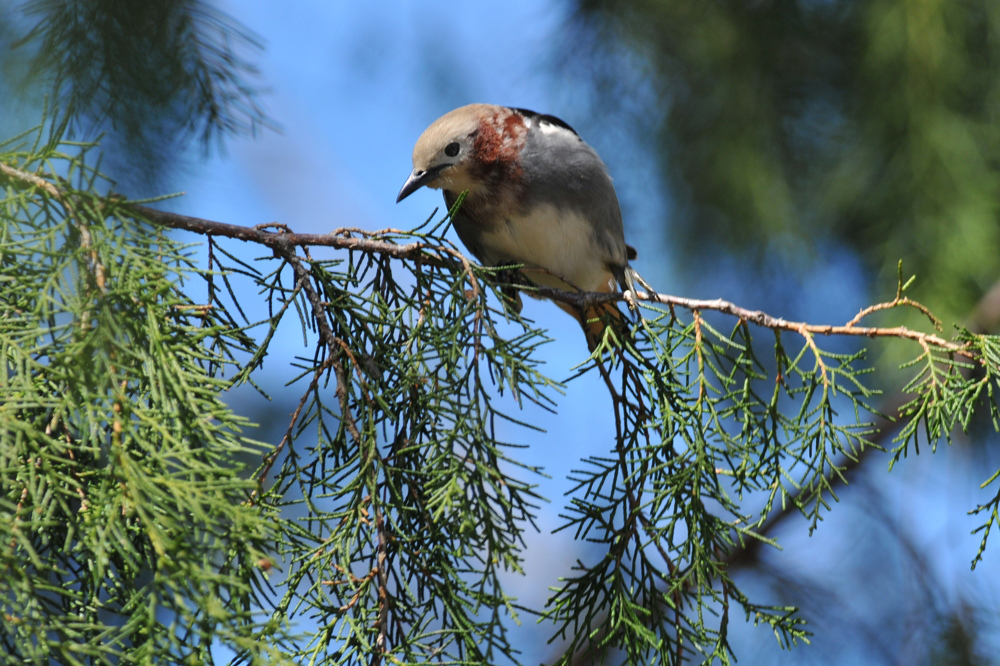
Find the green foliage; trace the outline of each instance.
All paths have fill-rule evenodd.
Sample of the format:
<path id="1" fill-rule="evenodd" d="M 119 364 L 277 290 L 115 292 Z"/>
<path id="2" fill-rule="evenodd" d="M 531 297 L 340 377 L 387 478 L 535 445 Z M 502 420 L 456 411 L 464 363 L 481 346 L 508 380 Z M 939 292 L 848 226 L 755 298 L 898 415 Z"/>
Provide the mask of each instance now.
<path id="1" fill-rule="evenodd" d="M 7 146 L 0 162 L 60 182 L 67 196 L 5 179 L 0 212 L 0 527 L 0 662 L 29 664 L 212 663 L 219 645 L 245 652 L 256 664 L 282 661 L 261 636 L 266 618 L 261 612 L 262 565 L 277 534 L 268 512 L 244 503 L 253 485 L 244 467 L 262 448 L 239 434 L 250 424 L 233 414 L 221 398 L 229 383 L 220 372 L 231 364 L 222 350 L 245 348 L 246 339 L 207 311 L 197 309 L 179 288 L 192 269 L 185 248 L 124 210 L 119 200 L 100 196 L 101 178 L 86 162 L 88 146 L 38 144 Z"/>
<path id="2" fill-rule="evenodd" d="M 142 209 L 113 195 L 92 164 L 92 146 L 58 142 L 65 125 L 49 141 L 17 139 L 0 154 L 0 356 L 0 662 L 41 664 L 202 663 L 225 661 L 268 663 L 501 663 L 519 660 L 512 624 L 536 612 L 553 632 L 553 661 L 620 659 L 635 664 L 733 660 L 732 620 L 769 625 L 783 648 L 809 638 L 797 609 L 750 598 L 731 577 L 732 564 L 756 544 L 777 545 L 765 528 L 786 510 L 800 511 L 814 530 L 830 507 L 845 470 L 873 445 L 881 373 L 872 372 L 862 350 L 835 354 L 817 329 L 788 327 L 675 302 L 649 308 L 637 330 L 579 369 L 605 378 L 618 432 L 605 454 L 580 461 L 561 527 L 590 545 L 542 609 L 523 609 L 504 589 L 505 576 L 519 573 L 542 504 L 515 442 L 501 441 L 525 400 L 553 410 L 559 385 L 539 372 L 546 336 L 497 306 L 486 285 L 504 275 L 463 264 L 435 229 L 375 236 L 347 229 L 329 236 L 342 253 L 321 261 L 272 233 L 262 259 L 247 264 L 209 234 L 209 266 L 195 267 L 188 249 L 142 219 Z M 633 90 L 661 96 L 635 105 L 644 143 L 659 137 L 679 208 L 672 240 L 699 251 L 706 235 L 739 251 L 832 238 L 851 247 L 886 284 L 901 257 L 923 275 L 922 296 L 949 320 L 963 316 L 997 274 L 997 13 L 990 1 L 716 3 L 583 1 L 578 24 L 611 49 L 573 48 L 574 62 L 602 69 L 626 108 Z M 3 69 L 50 87 L 70 126 L 107 128 L 122 143 L 101 157 L 139 164 L 146 179 L 180 144 L 254 130 L 264 121 L 242 53 L 258 45 L 240 26 L 199 0 L 140 2 L 42 0 L 0 17 L 0 33 L 23 46 Z M 953 343 L 927 337 L 890 338 L 907 378 L 891 461 L 950 439 L 985 413 L 998 428 L 999 340 L 959 330 Z M 283 439 L 259 444 L 240 434 L 251 427 L 222 402 L 233 385 L 255 382 L 280 328 L 301 327 L 306 346 L 290 391 L 300 398 Z M 1000 511 L 999 470 L 982 483 L 994 494 L 971 512 L 981 515 L 979 562 Z M 247 321 L 247 301 L 262 296 L 270 310 L 262 322 Z M 635 85 L 637 61 L 655 80 Z M 251 478 L 246 465 L 264 452 L 264 462 Z"/>
<path id="3" fill-rule="evenodd" d="M 503 592 L 500 577 L 503 571 L 521 572 L 523 530 L 531 525 L 537 497 L 529 484 L 517 478 L 520 465 L 507 451 L 512 446 L 498 440 L 497 421 L 518 422 L 504 411 L 527 399 L 548 406 L 553 383 L 537 372 L 533 351 L 545 338 L 531 328 L 510 340 L 499 337 L 479 286 L 486 274 L 481 268 L 471 273 L 409 261 L 398 262 L 380 254 L 351 253 L 346 260 L 310 261 L 308 273 L 299 273 L 296 260 L 279 261 L 264 274 L 245 265 L 239 270 L 267 294 L 273 316 L 262 324 L 273 330 L 292 312 L 319 333 L 320 343 L 311 357 L 299 359 L 300 384 L 307 386 L 285 441 L 273 453 L 267 465 L 280 461 L 269 490 L 259 499 L 290 516 L 281 522 L 277 554 L 288 567 L 285 591 L 275 610 L 275 618 L 307 617 L 321 628 L 311 639 L 286 646 L 292 659 L 351 664 L 368 663 L 376 653 L 395 663 L 492 663 L 514 656 L 504 619 L 518 619 L 514 601 Z M 496 404 L 506 390 L 514 399 L 501 409 Z M 319 321 L 308 314 L 321 301 Z"/>
<path id="4" fill-rule="evenodd" d="M 394 663 L 492 664 L 519 661 L 511 629 L 526 611 L 504 589 L 505 576 L 520 569 L 541 504 L 515 442 L 503 441 L 498 423 L 531 428 L 516 413 L 526 400 L 552 410 L 560 385 L 539 372 L 546 336 L 502 307 L 505 272 L 472 266 L 440 236 L 441 226 L 377 234 L 345 228 L 310 241 L 342 249 L 331 259 L 315 259 L 287 229 L 237 227 L 162 214 L 156 220 L 209 234 L 210 271 L 193 266 L 185 248 L 139 218 L 151 212 L 111 194 L 86 162 L 89 148 L 52 141 L 0 153 L 0 183 L 6 186 L 0 243 L 0 346 L 6 366 L 0 380 L 0 567 L 4 618 L 0 646 L 8 662 L 86 664 L 133 662 L 212 663 L 229 647 L 240 661 L 343 664 Z M 826 328 L 772 319 L 726 303 L 673 300 L 646 306 L 627 337 L 613 341 L 614 328 L 580 373 L 599 373 L 607 387 L 618 434 L 605 454 L 580 461 L 561 527 L 592 546 L 537 613 L 563 644 L 553 661 L 567 664 L 580 654 L 604 658 L 619 650 L 628 664 L 735 661 L 728 635 L 734 618 L 769 626 L 784 648 L 809 639 L 795 608 L 752 600 L 731 576 L 730 563 L 753 543 L 777 545 L 762 529 L 775 514 L 793 506 L 815 526 L 836 498 L 832 488 L 845 466 L 871 445 L 876 385 L 863 353 L 835 353 L 821 345 Z M 844 334 L 894 337 L 915 351 L 895 455 L 905 455 L 923 435 L 932 445 L 969 425 L 973 410 L 985 406 L 996 426 L 1000 340 L 961 332 L 955 342 L 900 329 L 849 329 Z M 248 426 L 221 401 L 233 384 L 253 382 L 280 329 L 302 328 L 306 346 L 290 389 L 300 398 L 282 439 L 265 444 L 263 463 L 250 480 L 242 467 L 246 456 L 261 449 L 238 434 Z M 258 242 L 270 249 L 254 263 L 237 258 L 215 234 Z M 268 315 L 259 322 L 245 318 L 248 294 L 265 299 Z M 195 303 L 180 286 L 192 276 L 207 302 Z M 995 520 L 1000 491 L 984 508 L 986 535 Z"/>

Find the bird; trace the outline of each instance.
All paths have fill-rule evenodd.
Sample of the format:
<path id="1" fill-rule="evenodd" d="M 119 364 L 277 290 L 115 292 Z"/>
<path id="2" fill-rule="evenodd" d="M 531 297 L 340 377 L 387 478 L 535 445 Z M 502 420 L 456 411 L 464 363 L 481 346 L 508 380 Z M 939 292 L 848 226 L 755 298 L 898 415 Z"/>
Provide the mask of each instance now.
<path id="1" fill-rule="evenodd" d="M 571 126 L 559 118 L 521 108 L 474 103 L 450 111 L 433 122 L 416 141 L 412 156 L 413 169 L 397 196 L 397 203 L 423 187 L 442 190 L 449 211 L 463 192 L 467 194 L 451 220 L 462 243 L 485 266 L 521 265 L 521 275 L 536 285 L 569 291 L 614 292 L 620 287 L 631 304 L 637 282 L 651 292 L 649 286 L 628 263 L 637 256 L 635 250 L 626 244 L 619 202 L 607 168 L 594 149 L 584 141 Z M 581 322 L 591 353 L 599 346 L 609 325 L 621 336 L 627 331 L 622 313 L 613 302 L 582 307 L 557 301 L 557 305 Z"/>

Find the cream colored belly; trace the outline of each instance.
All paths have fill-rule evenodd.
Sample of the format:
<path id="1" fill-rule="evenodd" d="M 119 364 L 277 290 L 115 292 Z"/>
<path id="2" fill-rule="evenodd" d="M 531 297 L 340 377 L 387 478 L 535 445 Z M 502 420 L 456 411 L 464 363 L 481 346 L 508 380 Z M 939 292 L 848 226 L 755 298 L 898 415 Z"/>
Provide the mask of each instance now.
<path id="1" fill-rule="evenodd" d="M 586 291 L 606 291 L 615 289 L 613 277 L 605 265 L 601 248 L 596 247 L 589 222 L 576 212 L 558 211 L 553 205 L 542 205 L 535 208 L 530 216 L 513 218 L 482 237 L 483 248 L 491 255 L 483 258 L 485 262 L 493 264 L 509 260 L 524 264 L 526 268 L 543 268 L 555 276 L 536 271 L 526 271 L 525 276 L 540 285 L 566 289 L 566 285 L 559 278 L 564 278 L 572 285 Z"/>

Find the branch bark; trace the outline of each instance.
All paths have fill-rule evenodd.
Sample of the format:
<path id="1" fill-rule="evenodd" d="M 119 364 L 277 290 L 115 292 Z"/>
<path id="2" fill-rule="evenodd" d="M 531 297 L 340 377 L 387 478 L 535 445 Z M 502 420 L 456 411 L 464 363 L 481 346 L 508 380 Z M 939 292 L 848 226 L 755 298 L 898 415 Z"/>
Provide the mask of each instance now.
<path id="1" fill-rule="evenodd" d="M 186 216 L 137 205 L 131 205 L 136 214 L 154 223 L 205 235 L 217 235 L 260 244 L 285 251 L 294 246 L 321 246 L 383 254 L 394 258 L 416 260 L 442 267 L 461 268 L 471 276 L 471 262 L 452 248 L 417 242 L 402 244 L 379 239 L 383 236 L 406 233 L 395 229 L 368 231 L 355 228 L 340 228 L 327 234 L 304 234 L 266 231 L 263 227 L 247 227 Z M 908 339 L 966 356 L 971 359 L 976 358 L 968 345 L 947 340 L 939 336 L 902 327 L 866 327 L 857 325 L 858 317 L 843 325 L 817 324 L 789 321 L 758 310 L 751 310 L 722 299 L 694 299 L 659 293 L 636 292 L 635 297 L 640 300 L 657 303 L 672 309 L 679 307 L 693 312 L 716 311 L 765 328 L 795 332 L 806 338 L 811 334 L 828 336 L 889 337 Z M 600 304 L 627 300 L 623 293 L 572 292 L 535 286 L 527 288 L 536 295 L 585 308 Z M 906 304 L 923 307 L 908 300 Z"/>

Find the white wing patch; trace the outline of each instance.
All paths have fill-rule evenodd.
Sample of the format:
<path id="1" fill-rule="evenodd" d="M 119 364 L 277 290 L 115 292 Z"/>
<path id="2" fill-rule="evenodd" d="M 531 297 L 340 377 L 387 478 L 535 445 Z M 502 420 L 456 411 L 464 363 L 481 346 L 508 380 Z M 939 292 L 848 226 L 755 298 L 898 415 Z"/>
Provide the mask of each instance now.
<path id="1" fill-rule="evenodd" d="M 576 136 L 574 133 L 559 125 L 541 119 L 539 122 L 538 128 L 541 133 L 547 135 L 570 134 Z"/>

